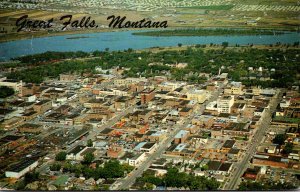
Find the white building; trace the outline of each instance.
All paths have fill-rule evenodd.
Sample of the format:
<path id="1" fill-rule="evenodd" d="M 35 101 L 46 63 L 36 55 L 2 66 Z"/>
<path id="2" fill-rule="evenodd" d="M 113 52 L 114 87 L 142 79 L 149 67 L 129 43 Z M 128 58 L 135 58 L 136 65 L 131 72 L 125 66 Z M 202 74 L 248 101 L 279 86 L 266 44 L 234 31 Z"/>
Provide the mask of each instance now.
<path id="1" fill-rule="evenodd" d="M 264 108 L 259 108 L 254 111 L 254 116 L 262 116 L 264 114 L 265 110 Z"/>
<path id="2" fill-rule="evenodd" d="M 219 114 L 220 113 L 229 113 L 231 112 L 231 108 L 234 103 L 234 97 L 232 96 L 221 96 L 223 97 L 219 97 L 217 101 L 217 106 Z"/>
<path id="3" fill-rule="evenodd" d="M 146 154 L 144 151 L 143 153 L 139 153 L 133 157 L 128 159 L 128 164 L 131 166 L 138 166 L 141 162 L 145 160 L 146 156 Z"/>
<path id="4" fill-rule="evenodd" d="M 144 144 L 140 149 L 140 151 L 147 153 L 153 153 L 156 149 L 157 148 L 157 144 L 154 142 L 148 142 Z"/>
<path id="5" fill-rule="evenodd" d="M 26 159 L 17 164 L 13 166 L 8 170 L 5 172 L 5 176 L 8 177 L 13 178 L 17 178 L 17 179 L 23 176 L 24 175 L 28 172 L 32 170 L 36 167 L 38 166 L 38 160 L 34 159 Z"/>
<path id="6" fill-rule="evenodd" d="M 290 100 L 284 99 L 280 102 L 280 107 L 282 108 L 286 108 L 290 106 Z"/>
<path id="7" fill-rule="evenodd" d="M 37 98 L 36 99 L 36 95 L 27 95 L 29 96 L 24 96 L 24 98 L 25 98 L 27 102 L 35 102 Z"/>
<path id="8" fill-rule="evenodd" d="M 216 110 L 218 110 L 217 105 L 217 101 L 213 101 L 209 103 L 206 105 L 206 110 L 218 111 Z"/>

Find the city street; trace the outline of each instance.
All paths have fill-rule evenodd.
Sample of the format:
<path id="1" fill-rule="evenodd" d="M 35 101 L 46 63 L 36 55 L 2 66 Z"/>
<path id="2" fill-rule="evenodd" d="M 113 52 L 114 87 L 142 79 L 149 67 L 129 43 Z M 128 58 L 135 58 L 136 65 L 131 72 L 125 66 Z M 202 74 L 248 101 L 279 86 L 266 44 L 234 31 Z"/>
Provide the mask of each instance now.
<path id="1" fill-rule="evenodd" d="M 174 137 L 180 130 L 184 129 L 187 125 L 191 123 L 191 119 L 195 116 L 197 115 L 201 115 L 205 109 L 206 105 L 210 102 L 216 100 L 222 91 L 222 89 L 224 85 L 222 85 L 222 86 L 218 88 L 205 104 L 202 104 L 199 110 L 200 111 L 195 112 L 190 116 L 191 118 L 187 117 L 183 122 L 182 124 L 177 124 L 174 129 L 163 142 L 159 143 L 159 147 L 158 148 L 154 153 L 149 155 L 147 159 L 140 165 L 139 164 L 138 168 L 132 171 L 130 176 L 127 177 L 122 179 L 117 180 L 112 186 L 111 184 L 110 190 L 117 190 L 128 189 L 135 182 L 136 178 L 141 176 L 144 171 L 148 168 L 155 159 L 161 157 L 165 150 L 170 146 L 172 141 L 173 141 Z"/>
<path id="2" fill-rule="evenodd" d="M 235 165 L 235 170 L 230 177 L 228 183 L 227 181 L 223 188 L 225 190 L 234 190 L 236 189 L 245 170 L 248 168 L 249 162 L 253 155 L 254 155 L 257 148 L 262 141 L 263 138 L 266 132 L 270 125 L 271 118 L 272 112 L 274 112 L 278 103 L 279 103 L 280 99 L 283 95 L 281 93 L 277 93 L 277 95 L 270 102 L 269 106 L 270 108 L 265 112 L 261 118 L 261 123 L 252 139 L 250 146 L 243 160 Z"/>

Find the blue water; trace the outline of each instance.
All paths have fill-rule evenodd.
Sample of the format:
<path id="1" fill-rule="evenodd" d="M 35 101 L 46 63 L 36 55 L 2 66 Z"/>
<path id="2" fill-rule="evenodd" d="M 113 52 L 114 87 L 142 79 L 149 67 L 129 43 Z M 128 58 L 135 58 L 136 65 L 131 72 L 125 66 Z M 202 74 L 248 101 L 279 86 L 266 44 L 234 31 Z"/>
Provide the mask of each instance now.
<path id="1" fill-rule="evenodd" d="M 140 49 L 161 46 L 159 47 L 168 46 L 177 46 L 179 42 L 184 45 L 203 44 L 210 44 L 208 43 L 220 44 L 226 41 L 233 45 L 238 44 L 242 45 L 249 44 L 271 44 L 279 42 L 284 43 L 293 43 L 300 40 L 300 33 L 287 33 L 280 35 L 269 35 L 237 36 L 178 36 L 164 37 L 138 36 L 132 35 L 132 31 L 122 31 L 120 32 L 109 32 L 97 33 L 81 34 L 58 36 L 37 38 L 0 43 L 0 61 L 8 60 L 15 57 L 32 54 L 41 53 L 48 51 L 84 51 L 88 52 L 96 50 L 103 50 L 108 47 L 111 50 L 124 50 L 129 48 L 136 49 Z M 89 38 L 68 39 L 66 38 L 75 37 L 81 37 L 83 36 Z"/>

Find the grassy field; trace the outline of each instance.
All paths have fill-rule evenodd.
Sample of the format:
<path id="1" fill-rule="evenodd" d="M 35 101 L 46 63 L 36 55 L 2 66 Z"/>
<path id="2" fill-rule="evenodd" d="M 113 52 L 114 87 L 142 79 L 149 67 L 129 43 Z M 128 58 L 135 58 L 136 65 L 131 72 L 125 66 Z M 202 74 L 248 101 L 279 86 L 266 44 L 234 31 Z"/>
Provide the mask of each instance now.
<path id="1" fill-rule="evenodd" d="M 179 8 L 194 9 L 198 9 L 213 10 L 229 10 L 235 6 L 233 5 L 213 5 L 211 6 L 197 6 L 185 7 L 181 7 Z"/>

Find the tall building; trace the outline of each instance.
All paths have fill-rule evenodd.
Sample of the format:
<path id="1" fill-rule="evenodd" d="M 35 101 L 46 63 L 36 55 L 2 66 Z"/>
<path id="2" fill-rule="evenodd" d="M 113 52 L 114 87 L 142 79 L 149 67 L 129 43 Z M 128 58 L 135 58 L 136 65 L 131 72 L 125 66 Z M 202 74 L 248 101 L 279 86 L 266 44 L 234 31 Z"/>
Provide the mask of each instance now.
<path id="1" fill-rule="evenodd" d="M 234 97 L 232 96 L 221 96 L 223 97 L 219 97 L 217 101 L 217 108 L 219 113 L 230 113 L 231 109 L 232 105 L 233 107 L 234 101 Z"/>

